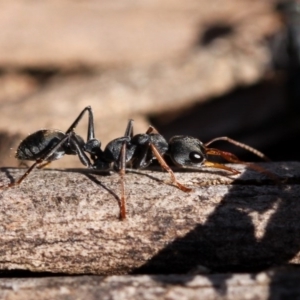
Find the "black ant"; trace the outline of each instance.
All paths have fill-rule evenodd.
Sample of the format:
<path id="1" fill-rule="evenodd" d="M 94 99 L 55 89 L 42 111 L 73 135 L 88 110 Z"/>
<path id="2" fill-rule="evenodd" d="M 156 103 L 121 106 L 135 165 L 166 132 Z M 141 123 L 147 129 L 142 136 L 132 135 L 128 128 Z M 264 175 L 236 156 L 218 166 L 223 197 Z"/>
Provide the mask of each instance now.
<path id="1" fill-rule="evenodd" d="M 241 172 L 225 165 L 207 160 L 209 155 L 220 156 L 230 162 L 246 164 L 251 168 L 259 172 L 264 173 L 277 182 L 277 179 L 275 175 L 256 165 L 240 161 L 234 154 L 216 149 L 208 147 L 210 144 L 220 140 L 224 140 L 249 151 L 267 161 L 269 160 L 263 153 L 245 144 L 236 141 L 227 137 L 218 137 L 204 144 L 198 139 L 190 136 L 174 136 L 167 142 L 164 137 L 157 132 L 151 125 L 144 134 L 133 135 L 133 120 L 129 120 L 125 133 L 123 137 L 117 138 L 108 143 L 103 152 L 99 147 L 93 147 L 88 140 L 85 146 L 85 151 L 91 154 L 94 169 L 103 169 L 103 163 L 109 164 L 113 164 L 114 169 L 119 172 L 121 179 L 121 189 L 120 218 L 125 220 L 126 216 L 125 185 L 124 177 L 127 165 L 134 169 L 142 169 L 148 167 L 156 159 L 161 167 L 171 175 L 171 182 L 184 192 L 190 192 L 193 190 L 178 182 L 174 173 L 165 160 L 166 157 L 170 157 L 173 163 L 180 168 L 196 169 L 200 169 L 204 166 L 222 169 L 236 175 Z"/>
<path id="2" fill-rule="evenodd" d="M 30 173 L 35 167 L 41 168 L 51 162 L 60 158 L 64 155 L 77 155 L 82 163 L 88 168 L 105 171 L 113 169 L 119 172 L 121 183 L 120 216 L 122 220 L 126 218 L 125 183 L 124 179 L 126 167 L 130 166 L 134 169 L 140 169 L 148 167 L 154 160 L 158 161 L 162 168 L 170 174 L 172 183 L 185 192 L 189 192 L 193 190 L 178 182 L 174 173 L 165 160 L 166 156 L 170 157 L 173 163 L 181 168 L 200 169 L 204 166 L 222 169 L 230 172 L 233 174 L 239 174 L 239 171 L 219 163 L 207 161 L 208 155 L 215 155 L 220 156 L 228 161 L 238 163 L 243 163 L 233 154 L 213 148 L 208 148 L 208 145 L 219 140 L 225 140 L 252 152 L 262 158 L 268 160 L 263 154 L 254 148 L 225 137 L 216 138 L 205 144 L 195 138 L 187 136 L 174 136 L 167 142 L 151 125 L 144 134 L 133 135 L 133 120 L 129 120 L 124 136 L 110 141 L 102 152 L 101 147 L 101 142 L 95 138 L 93 114 L 90 105 L 83 110 L 65 133 L 57 130 L 40 130 L 30 135 L 21 142 L 16 152 L 16 158 L 23 160 L 35 160 L 35 162 L 18 180 L 0 188 L 8 188 L 20 184 Z M 75 134 L 74 130 L 82 118 L 85 112 L 89 113 L 88 124 L 87 141 L 85 142 L 79 135 Z M 270 174 L 265 170 L 255 165 L 248 165 L 260 172 Z M 89 159 L 86 153 L 90 155 Z"/>

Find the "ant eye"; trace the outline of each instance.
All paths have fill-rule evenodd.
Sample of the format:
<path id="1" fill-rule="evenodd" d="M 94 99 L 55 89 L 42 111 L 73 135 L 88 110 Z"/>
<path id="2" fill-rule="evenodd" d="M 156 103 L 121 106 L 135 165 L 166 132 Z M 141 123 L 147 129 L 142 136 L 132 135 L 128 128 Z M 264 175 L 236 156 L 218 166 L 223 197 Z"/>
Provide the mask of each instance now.
<path id="1" fill-rule="evenodd" d="M 204 156 L 201 153 L 197 152 L 191 152 L 189 155 L 190 160 L 194 163 L 200 163 L 204 160 Z"/>

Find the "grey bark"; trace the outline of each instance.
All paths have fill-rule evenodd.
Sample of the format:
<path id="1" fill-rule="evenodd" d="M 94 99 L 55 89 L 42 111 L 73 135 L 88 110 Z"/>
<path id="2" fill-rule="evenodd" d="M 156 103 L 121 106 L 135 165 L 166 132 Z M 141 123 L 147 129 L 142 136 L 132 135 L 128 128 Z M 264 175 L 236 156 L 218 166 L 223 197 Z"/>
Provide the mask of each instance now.
<path id="1" fill-rule="evenodd" d="M 299 263 L 300 238 L 299 163 L 271 163 L 262 165 L 285 181 L 281 186 L 264 175 L 239 165 L 234 166 L 243 173 L 234 177 L 224 172 L 208 169 L 198 172 L 175 173 L 181 183 L 194 189 L 191 193 L 185 193 L 173 186 L 162 182 L 170 180 L 167 173 L 155 171 L 128 171 L 126 175 L 127 219 L 123 221 L 118 220 L 120 187 L 118 174 L 106 175 L 92 173 L 86 170 L 36 170 L 19 186 L 5 190 L 0 192 L 0 270 L 28 270 L 38 272 L 49 272 L 75 274 L 100 274 L 104 275 L 134 273 L 181 273 L 191 272 L 200 265 L 215 271 L 250 271 L 288 262 Z M 25 170 L 1 168 L 0 182 L 5 185 L 21 175 Z"/>
<path id="2" fill-rule="evenodd" d="M 87 299 L 92 300 L 97 299 L 166 299 L 170 300 L 201 299 L 211 300 L 218 299 L 254 299 L 258 300 L 267 299 L 299 299 L 300 293 L 299 283 L 300 277 L 300 271 L 291 269 L 293 270 L 273 270 L 256 274 L 223 274 L 189 275 L 151 276 L 147 275 L 139 276 L 112 276 L 108 277 L 96 276 L 63 277 L 41 278 L 22 278 L 2 279 L 0 282 L 0 295 L 1 299 L 20 300 L 67 299 Z"/>

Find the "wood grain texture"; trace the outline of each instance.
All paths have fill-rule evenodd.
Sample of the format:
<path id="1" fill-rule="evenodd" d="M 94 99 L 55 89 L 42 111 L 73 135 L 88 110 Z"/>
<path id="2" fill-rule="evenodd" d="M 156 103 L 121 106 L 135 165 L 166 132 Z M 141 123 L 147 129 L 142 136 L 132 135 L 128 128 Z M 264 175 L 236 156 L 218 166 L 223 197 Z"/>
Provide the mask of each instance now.
<path id="1" fill-rule="evenodd" d="M 30 300 L 57 299 L 61 300 L 78 299 L 145 299 L 149 300 L 154 299 L 166 299 L 171 300 L 184 299 L 205 299 L 209 300 L 218 299 L 254 299 L 258 300 L 269 299 L 298 299 L 300 295 L 300 290 L 299 285 L 300 275 L 299 268 L 293 269 L 277 269 L 259 273 L 249 274 L 212 274 L 190 275 L 161 275 L 151 276 L 147 275 L 133 276 L 112 276 L 108 277 L 96 276 L 60 277 L 32 278 L 5 278 L 0 280 L 0 295 L 1 299 L 20 300 L 26 299 Z"/>
<path id="2" fill-rule="evenodd" d="M 120 187 L 118 173 L 106 176 L 81 170 L 35 170 L 21 186 L 2 191 L 0 195 L 0 270 L 28 270 L 38 272 L 47 272 L 77 274 L 95 274 L 156 273 L 183 273 L 190 272 L 200 265 L 212 270 L 223 271 L 240 271 L 259 270 L 263 268 L 288 262 L 298 263 L 300 255 L 300 219 L 299 184 L 300 172 L 299 163 L 269 163 L 262 166 L 286 180 L 284 184 L 277 185 L 264 175 L 247 169 L 243 166 L 235 166 L 243 173 L 238 176 L 229 176 L 223 172 L 205 169 L 201 172 L 175 173 L 180 182 L 194 189 L 192 193 L 185 193 L 172 186 L 161 182 L 169 179 L 168 174 L 155 171 L 127 172 L 126 177 L 127 205 L 128 217 L 125 221 L 118 221 L 119 208 L 118 201 Z M 0 178 L 2 185 L 21 175 L 25 170 L 1 168 Z"/>

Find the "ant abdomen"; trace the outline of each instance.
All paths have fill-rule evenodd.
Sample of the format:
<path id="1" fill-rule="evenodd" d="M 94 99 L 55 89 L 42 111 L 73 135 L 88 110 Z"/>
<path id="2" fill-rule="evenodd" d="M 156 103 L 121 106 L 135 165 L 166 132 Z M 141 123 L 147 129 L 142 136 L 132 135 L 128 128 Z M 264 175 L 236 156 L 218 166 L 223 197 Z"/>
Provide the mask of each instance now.
<path id="1" fill-rule="evenodd" d="M 64 137 L 64 133 L 59 131 L 45 130 L 40 130 L 26 137 L 20 144 L 17 149 L 15 157 L 21 160 L 37 160 L 46 153 L 56 144 Z M 60 159 L 59 158 L 64 155 L 65 151 L 62 149 L 58 149 L 58 151 L 53 154 L 49 159 L 50 160 Z"/>
<path id="2" fill-rule="evenodd" d="M 57 130 L 51 130 L 44 129 L 35 132 L 26 137 L 20 144 L 17 149 L 15 157 L 20 160 L 37 160 L 44 156 L 64 138 L 66 137 L 66 134 L 61 131 Z M 52 161 L 56 160 L 60 158 L 66 154 L 73 155 L 77 155 L 76 149 L 70 144 L 64 143 L 50 156 L 48 157 L 46 161 Z M 81 137 L 77 136 L 76 137 L 80 143 L 84 143 Z"/>

